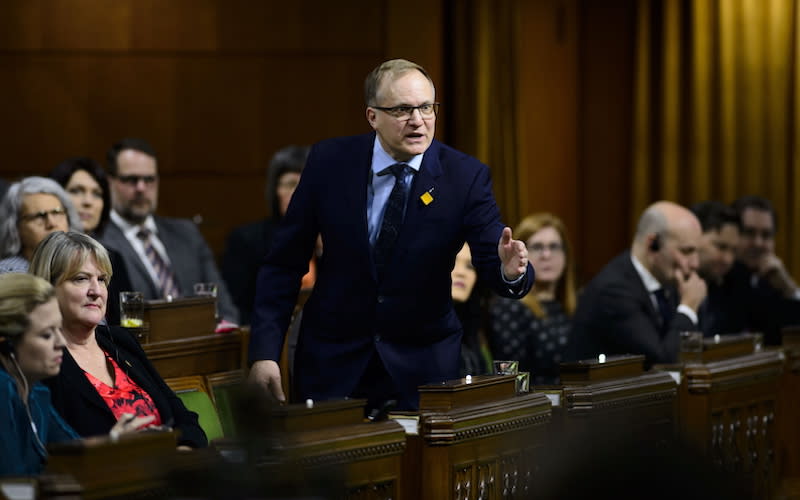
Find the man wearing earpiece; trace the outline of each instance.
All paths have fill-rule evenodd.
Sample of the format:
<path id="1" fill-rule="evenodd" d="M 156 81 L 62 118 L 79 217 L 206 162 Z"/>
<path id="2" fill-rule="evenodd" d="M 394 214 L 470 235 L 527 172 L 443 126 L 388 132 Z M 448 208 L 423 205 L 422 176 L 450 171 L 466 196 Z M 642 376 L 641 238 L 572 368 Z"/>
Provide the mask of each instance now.
<path id="1" fill-rule="evenodd" d="M 625 251 L 609 263 L 587 286 L 580 299 L 575 313 L 571 349 L 573 359 L 587 359 L 601 354 L 644 354 L 647 364 L 677 362 L 680 347 L 680 331 L 698 331 L 698 310 L 707 293 L 706 284 L 697 272 L 699 266 L 698 247 L 702 233 L 699 221 L 689 210 L 672 202 L 659 201 L 647 208 L 640 218 L 630 251 Z"/>

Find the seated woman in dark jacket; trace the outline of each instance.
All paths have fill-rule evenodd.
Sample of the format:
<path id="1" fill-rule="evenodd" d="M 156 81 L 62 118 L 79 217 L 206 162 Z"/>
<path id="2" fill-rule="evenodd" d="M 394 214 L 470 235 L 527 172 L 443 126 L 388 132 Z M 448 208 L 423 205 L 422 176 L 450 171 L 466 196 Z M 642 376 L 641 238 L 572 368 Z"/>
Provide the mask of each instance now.
<path id="1" fill-rule="evenodd" d="M 67 440 L 77 439 L 78 435 L 57 414 L 51 403 L 49 390 L 41 383 L 42 379 L 56 375 L 60 370 L 64 339 L 60 332 L 61 316 L 53 287 L 44 280 L 27 274 L 13 273 L 0 275 L 0 475 L 32 475 L 41 472 L 47 456 L 46 445 Z"/>
<path id="2" fill-rule="evenodd" d="M 54 406 L 69 424 L 82 436 L 108 433 L 122 414 L 129 413 L 140 417 L 153 416 L 151 425 L 175 428 L 180 432 L 179 447 L 202 447 L 207 445 L 207 438 L 198 423 L 197 414 L 187 410 L 150 363 L 137 340 L 125 329 L 99 325 L 105 314 L 108 291 L 107 287 L 112 275 L 108 254 L 102 245 L 87 235 L 75 232 L 57 232 L 50 235 L 38 246 L 31 262 L 30 272 L 53 283 L 63 319 L 63 330 L 66 346 L 61 374 L 46 382 L 52 392 Z"/>

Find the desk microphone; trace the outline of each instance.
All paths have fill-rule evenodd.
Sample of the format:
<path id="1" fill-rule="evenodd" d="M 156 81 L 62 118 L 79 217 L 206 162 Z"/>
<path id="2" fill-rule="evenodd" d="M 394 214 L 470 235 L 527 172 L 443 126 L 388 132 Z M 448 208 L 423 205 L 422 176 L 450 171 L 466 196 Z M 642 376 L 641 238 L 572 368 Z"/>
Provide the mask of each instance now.
<path id="1" fill-rule="evenodd" d="M 397 400 L 391 399 L 383 402 L 379 407 L 373 408 L 367 416 L 368 420 L 375 422 L 386 420 L 389 412 L 396 408 L 397 404 Z"/>

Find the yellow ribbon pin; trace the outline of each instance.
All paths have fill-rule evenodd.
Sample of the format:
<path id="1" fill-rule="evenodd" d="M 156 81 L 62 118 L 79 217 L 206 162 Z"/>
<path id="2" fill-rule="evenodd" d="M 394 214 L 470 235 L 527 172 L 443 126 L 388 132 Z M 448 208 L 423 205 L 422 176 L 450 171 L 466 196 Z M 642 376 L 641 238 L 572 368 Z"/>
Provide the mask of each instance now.
<path id="1" fill-rule="evenodd" d="M 428 205 L 433 201 L 433 196 L 429 193 L 431 192 L 424 192 L 420 197 L 421 201 L 427 206 Z"/>

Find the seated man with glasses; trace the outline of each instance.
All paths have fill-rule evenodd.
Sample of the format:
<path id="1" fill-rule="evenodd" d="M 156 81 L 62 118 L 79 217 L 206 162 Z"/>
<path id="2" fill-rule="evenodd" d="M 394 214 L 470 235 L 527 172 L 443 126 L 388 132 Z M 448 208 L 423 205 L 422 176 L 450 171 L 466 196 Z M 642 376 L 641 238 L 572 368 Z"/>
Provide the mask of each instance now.
<path id="1" fill-rule="evenodd" d="M 34 176 L 25 178 L 11 186 L 0 204 L 0 260 L 0 273 L 15 272 L 27 272 L 30 259 L 38 244 L 49 234 L 56 231 L 81 230 L 82 224 L 68 195 L 58 183 L 48 178 Z"/>
<path id="2" fill-rule="evenodd" d="M 392 405 L 402 410 L 418 407 L 418 386 L 458 377 L 462 331 L 451 299 L 451 269 L 465 241 L 470 245 L 474 265 L 481 280 L 502 296 L 518 298 L 526 294 L 535 279 L 524 242 L 512 239 L 511 229 L 503 226 L 493 194 L 488 166 L 433 139 L 438 106 L 432 80 L 422 66 L 400 59 L 383 62 L 365 80 L 365 116 L 373 131 L 365 135 L 330 139 L 313 145 L 301 179 L 259 274 L 250 343 L 251 379 L 280 400 L 284 399 L 277 362 L 303 275 L 306 271 L 319 234 L 323 250 L 313 293 L 305 304 L 293 370 L 294 393 L 299 401 L 353 397 L 366 398 L 368 416 L 380 415 Z"/>
<path id="3" fill-rule="evenodd" d="M 218 311 L 220 318 L 238 324 L 239 315 L 218 270 L 212 253 L 195 224 L 189 220 L 157 216 L 155 212 L 157 207 L 159 183 L 156 153 L 150 144 L 140 139 L 126 138 L 113 145 L 107 154 L 108 169 L 111 192 L 112 210 L 110 216 L 111 222 L 105 229 L 99 241 L 122 255 L 133 290 L 143 292 L 146 299 L 155 299 L 193 295 L 193 284 L 211 282 L 217 284 Z"/>
<path id="4" fill-rule="evenodd" d="M 730 292 L 737 295 L 739 307 L 747 307 L 748 317 L 745 327 L 748 331 L 763 333 L 765 342 L 770 345 L 781 344 L 780 329 L 785 326 L 800 324 L 800 291 L 796 283 L 775 251 L 775 235 L 777 227 L 777 215 L 770 200 L 757 196 L 746 196 L 736 200 L 733 205 L 740 219 L 741 231 L 737 256 L 737 261 L 725 279 L 725 286 L 729 288 Z"/>

